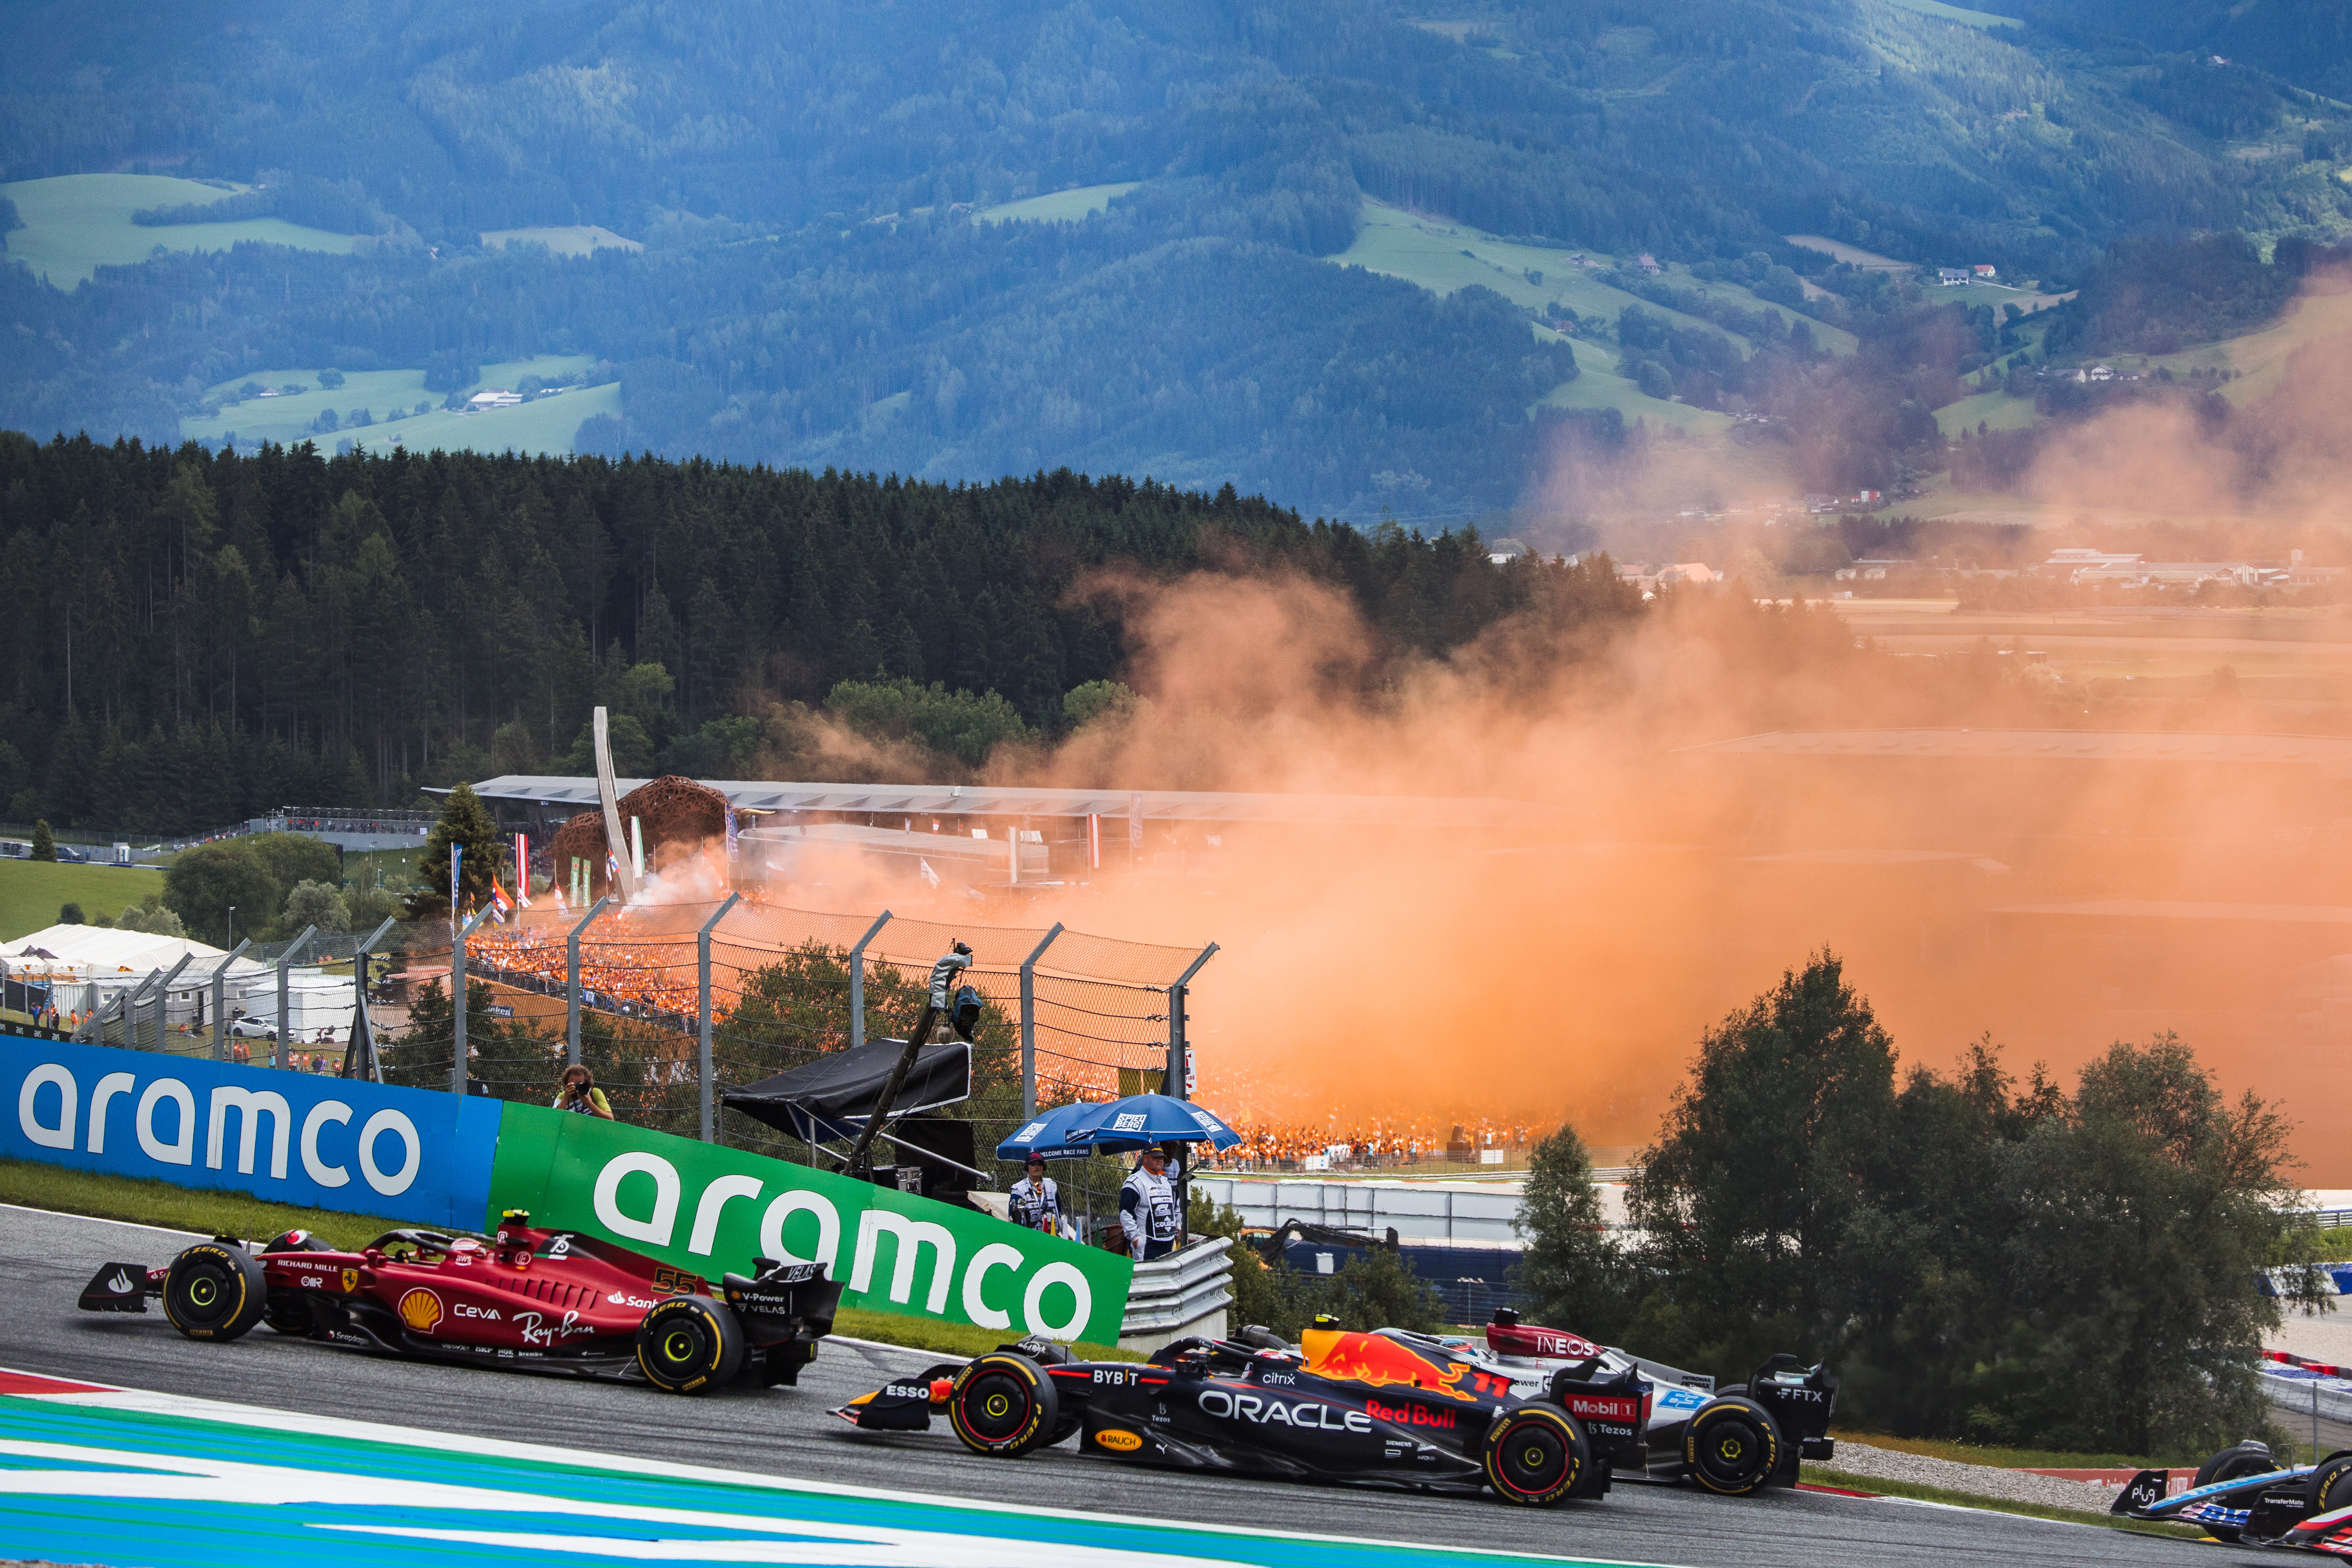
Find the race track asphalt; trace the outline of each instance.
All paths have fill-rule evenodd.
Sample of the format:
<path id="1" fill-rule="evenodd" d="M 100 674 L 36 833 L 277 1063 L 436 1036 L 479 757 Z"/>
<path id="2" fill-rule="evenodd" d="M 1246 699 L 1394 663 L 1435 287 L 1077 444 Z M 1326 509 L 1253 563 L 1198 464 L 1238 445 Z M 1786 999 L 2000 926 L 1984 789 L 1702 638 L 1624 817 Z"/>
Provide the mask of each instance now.
<path id="1" fill-rule="evenodd" d="M 1880 1568 L 1884 1565 L 2210 1563 L 2212 1547 L 2096 1528 L 1875 1500 L 1780 1490 L 1748 1500 L 1722 1500 L 1679 1489 L 1620 1483 L 1607 1499 L 1549 1510 L 1517 1510 L 1485 1501 L 1368 1489 L 1313 1487 L 1124 1468 L 1084 1458 L 1066 1445 L 1011 1463 L 969 1456 L 947 1434 L 860 1438 L 824 1411 L 930 1358 L 921 1353 L 829 1342 L 796 1388 L 679 1399 L 637 1385 L 420 1363 L 282 1339 L 264 1327 L 231 1346 L 185 1342 L 161 1317 L 83 1314 L 74 1305 L 80 1288 L 105 1262 L 163 1263 L 191 1238 L 177 1233 L 0 1205 L 0 1278 L 10 1282 L 0 1326 L 0 1367 L 281 1409 L 877 1488 L 1447 1546 L 1696 1568 Z"/>

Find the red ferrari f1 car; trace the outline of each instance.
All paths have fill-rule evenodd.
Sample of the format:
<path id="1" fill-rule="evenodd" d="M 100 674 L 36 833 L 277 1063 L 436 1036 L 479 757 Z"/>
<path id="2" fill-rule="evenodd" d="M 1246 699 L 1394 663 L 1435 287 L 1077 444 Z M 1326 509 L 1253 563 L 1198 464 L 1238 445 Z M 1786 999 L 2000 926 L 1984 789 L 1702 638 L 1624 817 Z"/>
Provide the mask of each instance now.
<path id="1" fill-rule="evenodd" d="M 293 1231 L 252 1249 L 226 1237 L 191 1246 L 163 1268 L 110 1262 L 86 1286 L 78 1303 L 83 1310 L 141 1313 L 157 1297 L 170 1323 L 188 1338 L 226 1342 L 264 1322 L 282 1333 L 413 1357 L 488 1365 L 641 1378 L 666 1392 L 695 1394 L 739 1381 L 762 1386 L 793 1383 L 832 1325 L 842 1287 L 827 1279 L 822 1265 L 760 1263 L 755 1277 L 727 1274 L 718 1285 L 595 1238 L 530 1226 L 528 1214 L 509 1210 L 491 1238 L 407 1228 L 387 1232 L 356 1252 L 339 1252 L 304 1231 Z"/>

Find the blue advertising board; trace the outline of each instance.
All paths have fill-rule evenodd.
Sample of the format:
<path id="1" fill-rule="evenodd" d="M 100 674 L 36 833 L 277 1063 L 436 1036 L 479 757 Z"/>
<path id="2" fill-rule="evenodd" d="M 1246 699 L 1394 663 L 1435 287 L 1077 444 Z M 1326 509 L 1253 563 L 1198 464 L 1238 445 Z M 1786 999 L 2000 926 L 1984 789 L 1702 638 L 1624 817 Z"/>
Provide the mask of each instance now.
<path id="1" fill-rule="evenodd" d="M 502 1110 L 500 1101 L 173 1056 L 0 1035 L 0 1155 L 166 1182 L 183 1186 L 234 1189 L 275 1202 L 474 1230 L 484 1225 Z"/>

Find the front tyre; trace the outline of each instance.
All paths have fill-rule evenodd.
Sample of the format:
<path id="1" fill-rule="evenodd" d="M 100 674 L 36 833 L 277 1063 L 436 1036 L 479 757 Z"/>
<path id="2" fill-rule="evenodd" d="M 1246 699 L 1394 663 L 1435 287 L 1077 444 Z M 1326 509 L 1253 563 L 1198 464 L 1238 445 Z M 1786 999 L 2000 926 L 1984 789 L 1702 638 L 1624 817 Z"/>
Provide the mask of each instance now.
<path id="1" fill-rule="evenodd" d="M 974 1454 L 1016 1458 L 1050 1441 L 1061 1428 L 1057 1392 L 1039 1364 L 1018 1353 L 999 1351 L 975 1359 L 957 1377 L 947 1404 L 950 1424 L 960 1440 Z"/>
<path id="2" fill-rule="evenodd" d="M 2281 1468 L 2266 1447 L 2242 1445 L 2213 1454 L 2200 1467 L 2192 1482 L 2192 1489 L 2205 1486 L 2251 1479 Z M 2203 1527 L 2216 1540 L 2231 1545 L 2242 1539 L 2242 1527 L 2206 1522 Z"/>
<path id="3" fill-rule="evenodd" d="M 1685 1473 L 1702 1489 L 1725 1496 L 1748 1496 L 1764 1488 L 1779 1467 L 1783 1445 L 1775 1420 L 1761 1405 L 1741 1394 L 1717 1397 L 1695 1413 L 1685 1428 L 1684 1457 Z"/>
<path id="4" fill-rule="evenodd" d="M 745 1353 L 745 1335 L 732 1310 L 705 1297 L 690 1296 L 667 1299 L 646 1312 L 637 1331 L 637 1363 L 647 1381 L 663 1392 L 695 1394 L 732 1381 L 741 1367 Z"/>
<path id="5" fill-rule="evenodd" d="M 1590 1444 L 1571 1416 L 1549 1405 L 1530 1405 L 1512 1409 L 1491 1426 L 1483 1443 L 1482 1461 L 1488 1484 L 1502 1501 L 1518 1506 L 1547 1507 L 1558 1504 L 1575 1491 L 1590 1466 Z"/>
<path id="6" fill-rule="evenodd" d="M 239 1339 L 261 1321 L 267 1307 L 267 1284 L 262 1264 L 239 1246 L 214 1240 L 191 1247 L 181 1253 L 169 1267 L 163 1299 L 167 1320 L 186 1337 L 225 1342 Z"/>

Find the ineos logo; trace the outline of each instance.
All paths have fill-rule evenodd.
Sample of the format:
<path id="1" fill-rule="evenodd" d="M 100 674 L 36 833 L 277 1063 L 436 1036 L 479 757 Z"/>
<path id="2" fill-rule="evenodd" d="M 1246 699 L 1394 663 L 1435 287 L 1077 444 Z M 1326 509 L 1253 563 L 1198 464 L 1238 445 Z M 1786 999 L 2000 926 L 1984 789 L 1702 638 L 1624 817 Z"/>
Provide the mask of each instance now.
<path id="1" fill-rule="evenodd" d="M 1247 1421 L 1261 1425 L 1278 1424 L 1305 1428 L 1364 1433 L 1371 1432 L 1370 1418 L 1360 1411 L 1341 1412 L 1320 1403 L 1307 1401 L 1294 1403 L 1246 1394 L 1235 1394 L 1221 1388 L 1206 1388 L 1198 1394 L 1198 1408 L 1210 1416 Z"/>

